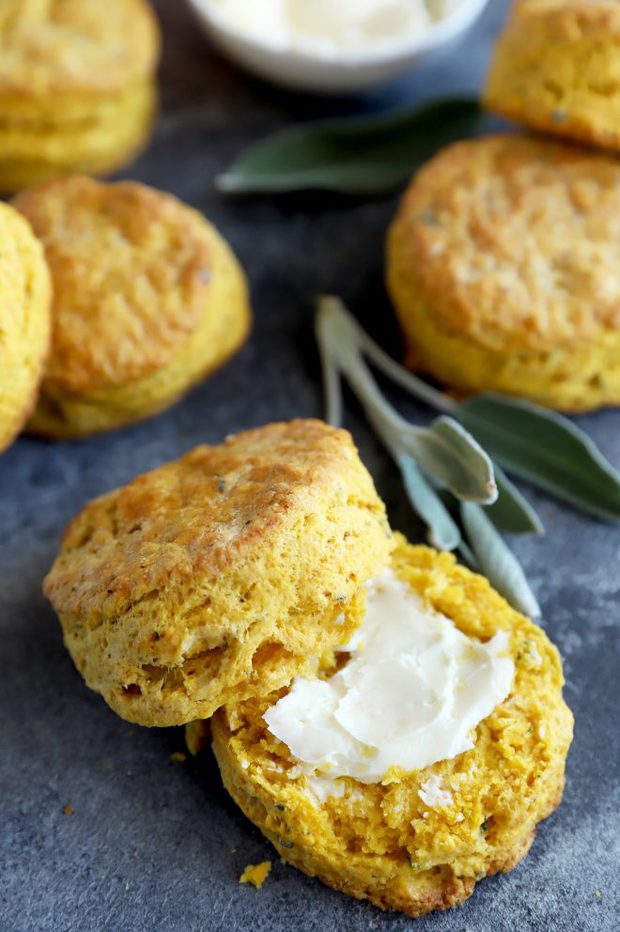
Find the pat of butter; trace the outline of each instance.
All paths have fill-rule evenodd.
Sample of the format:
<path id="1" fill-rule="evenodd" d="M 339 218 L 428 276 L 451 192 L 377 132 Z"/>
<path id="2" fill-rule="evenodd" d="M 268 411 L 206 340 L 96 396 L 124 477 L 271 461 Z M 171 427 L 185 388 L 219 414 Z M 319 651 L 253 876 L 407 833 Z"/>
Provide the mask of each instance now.
<path id="1" fill-rule="evenodd" d="M 352 656 L 341 670 L 327 680 L 297 678 L 286 695 L 263 715 L 271 733 L 287 746 L 305 774 L 326 774 L 332 779 L 345 775 L 367 783 L 380 782 L 392 767 L 411 772 L 454 757 L 473 747 L 472 730 L 510 694 L 515 665 L 508 654 L 509 634 L 501 630 L 487 643 L 465 636 L 448 618 L 431 609 L 388 569 L 368 585 L 366 616 L 349 647 Z"/>
<path id="2" fill-rule="evenodd" d="M 259 3 L 254 0 L 202 0 L 203 4 L 218 12 L 222 20 L 231 28 L 250 37 L 293 50 L 318 52 L 343 51 L 363 52 L 367 48 L 386 43 L 400 43 L 425 31 L 436 21 L 447 15 L 459 0 L 263 0 Z"/>

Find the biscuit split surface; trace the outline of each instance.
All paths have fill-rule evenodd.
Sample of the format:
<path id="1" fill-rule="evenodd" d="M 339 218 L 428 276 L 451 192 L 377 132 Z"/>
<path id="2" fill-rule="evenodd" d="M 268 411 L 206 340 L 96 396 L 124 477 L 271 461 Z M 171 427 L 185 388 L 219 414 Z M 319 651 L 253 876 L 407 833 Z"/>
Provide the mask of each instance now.
<path id="1" fill-rule="evenodd" d="M 251 313 L 245 276 L 229 245 L 203 216 L 170 195 L 131 181 L 108 184 L 77 175 L 27 188 L 13 199 L 14 206 L 28 219 L 44 247 L 54 286 L 52 347 L 37 407 L 28 426 L 29 431 L 51 437 L 79 436 L 116 427 L 157 413 L 176 401 L 186 391 L 225 362 L 243 343 L 248 333 Z"/>
<path id="2" fill-rule="evenodd" d="M 271 735 L 262 715 L 285 691 L 233 704 L 218 711 L 211 723 L 214 750 L 226 788 L 243 811 L 272 843 L 283 860 L 339 890 L 383 908 L 399 910 L 413 917 L 457 905 L 472 895 L 476 882 L 486 876 L 511 870 L 528 853 L 538 824 L 556 808 L 563 794 L 565 758 L 572 738 L 573 717 L 562 699 L 563 678 L 558 653 L 541 629 L 509 607 L 486 580 L 457 565 L 454 556 L 411 545 L 400 537 L 392 558 L 393 570 L 430 606 L 450 618 L 463 633 L 486 641 L 500 630 L 510 632 L 510 652 L 517 667 L 511 695 L 477 726 L 474 749 L 413 773 L 391 774 L 381 783 L 367 784 L 345 776 L 337 779 L 338 793 L 317 795 L 313 778 L 301 774 L 287 747 Z M 441 786 L 450 802 L 441 806 L 428 805 L 422 795 L 428 780 Z"/>
<path id="3" fill-rule="evenodd" d="M 459 142 L 438 153 L 412 180 L 390 230 L 387 249 L 387 281 L 406 340 L 409 366 L 463 392 L 498 391 L 522 396 L 550 407 L 573 412 L 620 404 L 620 281 L 617 272 L 620 261 L 620 167 L 613 157 L 545 139 L 509 134 Z"/>

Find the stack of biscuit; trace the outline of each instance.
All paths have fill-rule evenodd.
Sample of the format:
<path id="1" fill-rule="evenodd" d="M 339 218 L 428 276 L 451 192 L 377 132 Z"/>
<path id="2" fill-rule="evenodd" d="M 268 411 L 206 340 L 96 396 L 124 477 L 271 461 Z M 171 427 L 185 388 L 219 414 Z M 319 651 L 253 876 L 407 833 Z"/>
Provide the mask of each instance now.
<path id="1" fill-rule="evenodd" d="M 154 74 L 159 54 L 159 28 L 147 0 L 106 0 L 100 3 L 81 0 L 4 0 L 0 6 L 0 191 L 13 191 L 35 182 L 74 171 L 96 174 L 107 173 L 127 163 L 144 145 L 154 116 L 156 95 Z"/>
<path id="2" fill-rule="evenodd" d="M 484 94 L 485 106 L 536 131 L 562 137 L 564 141 L 517 133 L 459 143 L 440 153 L 413 178 L 391 227 L 387 248 L 387 283 L 407 343 L 407 365 L 462 393 L 496 391 L 511 394 L 569 413 L 620 404 L 620 242 L 617 219 L 620 209 L 620 169 L 614 155 L 576 147 L 575 141 L 613 150 L 620 149 L 620 7 L 615 0 L 517 0 L 495 51 Z"/>
<path id="3" fill-rule="evenodd" d="M 194 751 L 211 734 L 224 785 L 243 811 L 270 840 L 283 860 L 351 895 L 413 916 L 462 903 L 482 877 L 513 868 L 530 848 L 538 822 L 557 806 L 562 794 L 565 760 L 572 733 L 572 717 L 562 698 L 562 670 L 557 652 L 541 629 L 510 608 L 486 580 L 457 565 L 453 556 L 410 545 L 389 529 L 384 508 L 348 434 L 314 420 L 269 425 L 230 438 L 220 446 L 204 446 L 87 505 L 69 527 L 44 588 L 60 618 L 67 647 L 86 682 L 125 720 L 149 726 L 189 724 L 188 745 Z M 295 677 L 328 678 L 347 656 L 341 652 L 363 620 L 368 582 L 389 568 L 430 610 L 442 613 L 465 635 L 485 641 L 506 631 L 515 673 L 510 694 L 476 727 L 472 750 L 413 772 L 393 772 L 381 782 L 365 783 L 348 776 L 339 778 L 337 791 L 318 794 L 312 777 L 300 771 L 288 747 L 271 734 L 262 714 L 288 692 Z M 431 781 L 451 786 L 450 803 L 439 808 L 425 805 L 424 789 Z"/>

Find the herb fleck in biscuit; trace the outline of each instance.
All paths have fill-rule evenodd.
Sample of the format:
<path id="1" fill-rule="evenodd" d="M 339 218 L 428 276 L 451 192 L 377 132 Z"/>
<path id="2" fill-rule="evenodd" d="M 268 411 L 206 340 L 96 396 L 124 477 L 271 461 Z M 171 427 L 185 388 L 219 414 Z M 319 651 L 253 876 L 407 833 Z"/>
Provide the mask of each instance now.
<path id="1" fill-rule="evenodd" d="M 159 53 L 159 31 L 153 12 L 145 0 L 107 0 L 103 4 L 81 0 L 4 0 L 0 7 L 0 189 L 9 190 L 72 171 L 107 173 L 130 159 L 142 146 L 150 128 L 155 108 L 155 85 L 153 77 Z"/>
<path id="2" fill-rule="evenodd" d="M 49 273 L 41 246 L 34 236 L 27 222 L 10 206 L 0 203 L 0 234 L 2 245 L 0 252 L 0 451 L 4 450 L 19 432 L 35 404 L 37 388 L 42 374 L 49 347 L 51 324 L 50 310 L 51 286 Z"/>
<path id="3" fill-rule="evenodd" d="M 169 195 L 133 182 L 107 184 L 78 176 L 48 182 L 20 193 L 13 203 L 27 217 L 45 248 L 54 286 L 52 351 L 29 430 L 52 437 L 77 436 L 122 425 L 163 410 L 232 355 L 247 337 L 250 313 L 245 276 L 228 245 L 202 215 Z"/>
<path id="4" fill-rule="evenodd" d="M 174 725 L 209 716 L 222 705 L 279 688 L 310 666 L 324 650 L 346 640 L 358 624 L 363 598 L 359 588 L 388 561 L 391 539 L 384 508 L 348 434 L 312 420 L 271 425 L 232 437 L 219 447 L 200 446 L 182 459 L 140 477 L 125 487 L 90 503 L 67 529 L 60 553 L 46 581 L 45 591 L 61 620 L 68 649 L 85 680 L 123 718 L 145 725 Z"/>
<path id="5" fill-rule="evenodd" d="M 620 403 L 620 254 L 620 167 L 614 158 L 546 140 L 516 135 L 503 135 L 459 143 L 442 151 L 416 175 L 403 199 L 389 235 L 387 258 L 388 286 L 407 340 L 409 365 L 465 392 L 495 390 L 522 396 L 551 407 L 574 412 Z"/>
<path id="6" fill-rule="evenodd" d="M 485 104 L 492 110 L 541 130 L 617 150 L 620 145 L 620 7 L 615 0 L 520 0 L 514 6 L 505 29 L 498 42 L 484 93 Z"/>
<path id="7" fill-rule="evenodd" d="M 315 785 L 321 781 L 301 774 L 287 747 L 271 735 L 262 716 L 284 691 L 227 706 L 211 720 L 213 746 L 226 788 L 244 812 L 272 842 L 283 859 L 342 892 L 414 916 L 459 904 L 472 894 L 476 882 L 486 876 L 511 870 L 528 852 L 538 823 L 553 811 L 562 797 L 565 759 L 572 736 L 572 715 L 562 699 L 563 679 L 559 655 L 542 630 L 509 607 L 484 579 L 457 565 L 452 555 L 412 546 L 400 540 L 392 557 L 393 571 L 431 606 L 448 617 L 466 635 L 488 641 L 498 630 L 510 631 L 510 652 L 516 668 L 511 695 L 476 727 L 474 749 L 415 772 L 392 774 L 381 783 L 363 783 L 346 776 L 336 779 L 331 792 Z M 440 788 L 440 800 L 433 799 L 431 788 Z"/>

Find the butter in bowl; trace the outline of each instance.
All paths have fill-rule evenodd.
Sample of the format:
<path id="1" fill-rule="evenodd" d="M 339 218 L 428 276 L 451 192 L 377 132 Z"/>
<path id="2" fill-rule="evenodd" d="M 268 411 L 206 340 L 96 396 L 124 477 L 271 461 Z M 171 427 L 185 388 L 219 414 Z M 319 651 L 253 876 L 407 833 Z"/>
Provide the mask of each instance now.
<path id="1" fill-rule="evenodd" d="M 262 78 L 288 88 L 312 92 L 334 94 L 360 91 L 397 78 L 411 71 L 433 52 L 443 49 L 461 37 L 480 15 L 489 0 L 339 0 L 329 0 L 260 0 L 190 0 L 200 23 L 211 40 L 233 61 Z"/>

